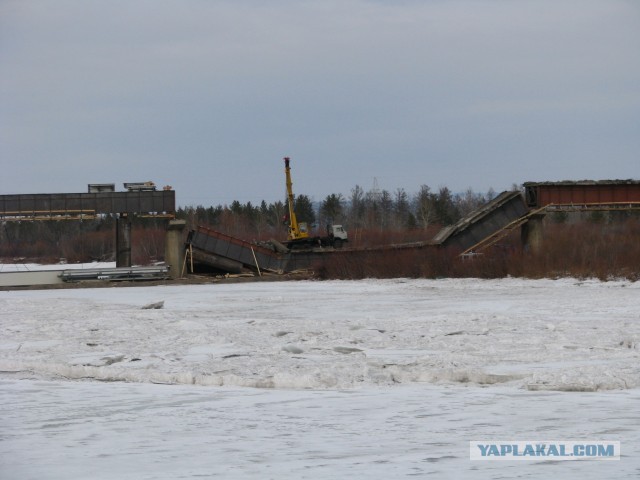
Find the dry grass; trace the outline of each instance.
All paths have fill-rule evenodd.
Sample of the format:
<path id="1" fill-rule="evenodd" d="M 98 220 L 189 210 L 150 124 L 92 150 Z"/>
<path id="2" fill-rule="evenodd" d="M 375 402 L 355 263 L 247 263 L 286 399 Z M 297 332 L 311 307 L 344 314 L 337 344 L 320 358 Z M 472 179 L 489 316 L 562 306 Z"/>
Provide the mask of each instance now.
<path id="1" fill-rule="evenodd" d="M 554 278 L 568 276 L 579 278 L 598 278 L 604 280 L 613 278 L 640 279 L 640 223 L 636 218 L 625 221 L 608 224 L 585 222 L 570 225 L 549 223 L 545 225 L 544 246 L 538 253 L 524 251 L 519 244 L 519 236 L 515 235 L 477 256 L 465 259 L 459 257 L 456 252 L 435 247 L 428 247 L 408 249 L 391 249 L 332 256 L 316 267 L 321 278 L 330 279 L 391 278 L 399 277 L 420 278 L 459 278 L 463 277 L 486 278 L 500 278 L 508 276 L 535 278 Z"/>
<path id="2" fill-rule="evenodd" d="M 556 223 L 551 215 L 544 224 L 544 243 L 539 252 L 523 251 L 518 233 L 471 259 L 460 259 L 456 252 L 434 247 L 377 249 L 379 246 L 429 240 L 438 231 L 436 226 L 430 230 L 370 231 L 350 231 L 350 247 L 371 248 L 377 250 L 346 252 L 330 256 L 315 268 L 320 278 L 331 279 L 392 278 L 402 277 L 417 278 L 471 277 L 482 278 L 499 278 L 507 276 L 535 278 L 555 278 L 565 276 L 606 279 L 615 278 L 640 279 L 640 218 L 632 216 L 614 221 L 596 221 L 589 217 L 569 223 Z M 93 260 L 113 260 L 115 256 L 115 228 L 107 228 L 91 231 L 64 231 L 56 238 L 47 238 L 33 227 L 34 233 L 0 237 L 0 257 L 11 260 L 16 257 L 24 257 L 44 263 L 57 261 L 61 257 L 66 257 L 69 262 L 85 262 Z M 132 231 L 132 261 L 139 266 L 164 258 L 165 229 L 159 224 L 135 225 Z"/>
<path id="3" fill-rule="evenodd" d="M 640 278 L 640 223 L 636 218 L 625 221 L 608 224 L 581 223 L 572 225 L 550 224 L 545 225 L 544 247 L 538 253 L 524 253 L 519 256 L 521 275 L 536 278 L 545 277 L 571 276 L 581 278 L 598 278 L 604 280 L 612 278 L 626 278 L 634 281 Z"/>

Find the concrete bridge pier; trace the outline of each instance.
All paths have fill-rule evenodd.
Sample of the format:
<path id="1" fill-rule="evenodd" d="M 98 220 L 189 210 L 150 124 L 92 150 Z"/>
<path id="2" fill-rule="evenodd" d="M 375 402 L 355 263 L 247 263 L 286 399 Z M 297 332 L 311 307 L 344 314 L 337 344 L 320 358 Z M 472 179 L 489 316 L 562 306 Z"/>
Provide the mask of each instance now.
<path id="1" fill-rule="evenodd" d="M 169 274 L 171 278 L 180 278 L 182 275 L 182 269 L 184 261 L 185 252 L 184 243 L 184 231 L 187 223 L 183 220 L 171 220 L 168 222 L 165 240 L 165 263 L 169 268 Z"/>
<path id="2" fill-rule="evenodd" d="M 131 253 L 131 222 L 127 213 L 121 213 L 116 220 L 116 267 L 119 268 L 123 267 L 127 268 L 132 266 Z"/>
<path id="3" fill-rule="evenodd" d="M 545 216 L 544 214 L 537 214 L 530 217 L 528 221 L 521 226 L 521 239 L 524 250 L 534 253 L 539 253 L 543 247 L 544 233 L 543 220 Z"/>

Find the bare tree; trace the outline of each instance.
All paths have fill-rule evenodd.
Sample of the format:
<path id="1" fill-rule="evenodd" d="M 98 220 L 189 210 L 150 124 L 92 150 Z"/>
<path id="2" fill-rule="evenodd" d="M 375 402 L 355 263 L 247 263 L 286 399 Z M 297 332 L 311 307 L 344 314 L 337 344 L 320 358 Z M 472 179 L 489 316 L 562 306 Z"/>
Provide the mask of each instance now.
<path id="1" fill-rule="evenodd" d="M 415 209 L 415 213 L 419 226 L 425 230 L 427 229 L 435 217 L 434 195 L 431 192 L 430 188 L 426 185 L 422 185 L 414 200 Z"/>

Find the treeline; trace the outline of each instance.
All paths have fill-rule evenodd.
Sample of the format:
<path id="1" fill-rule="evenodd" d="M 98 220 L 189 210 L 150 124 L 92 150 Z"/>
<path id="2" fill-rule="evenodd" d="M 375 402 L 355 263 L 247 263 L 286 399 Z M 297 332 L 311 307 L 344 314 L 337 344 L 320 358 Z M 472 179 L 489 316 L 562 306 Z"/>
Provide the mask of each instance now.
<path id="1" fill-rule="evenodd" d="M 522 249 L 518 232 L 473 260 L 461 260 L 455 252 L 447 252 L 440 249 L 400 250 L 334 256 L 315 272 L 322 278 L 409 277 L 431 278 L 465 276 L 489 278 L 506 276 L 541 277 L 565 276 L 609 278 L 613 276 L 640 280 L 640 214 L 636 212 L 598 212 L 552 213 L 545 217 L 544 248 L 534 253 Z M 344 225 L 348 230 L 350 247 L 364 247 L 430 240 L 442 226 L 452 224 L 495 197 L 493 190 L 483 194 L 470 190 L 456 195 L 445 187 L 434 190 L 425 185 L 412 195 L 401 189 L 392 192 L 375 189 L 367 191 L 356 185 L 347 196 L 332 193 L 316 204 L 303 194 L 296 197 L 295 209 L 298 219 L 321 231 L 329 223 Z M 17 258 L 44 263 L 54 263 L 64 257 L 68 263 L 115 260 L 115 216 L 106 215 L 92 220 L 76 221 L 17 222 L 5 221 L 0 226 L 0 261 L 13 261 Z M 285 200 L 271 203 L 264 201 L 257 205 L 235 201 L 228 205 L 180 207 L 176 213 L 176 218 L 185 220 L 189 229 L 202 225 L 248 241 L 286 239 L 288 209 Z M 132 260 L 134 264 L 143 265 L 163 260 L 166 219 L 132 217 Z"/>
<path id="2" fill-rule="evenodd" d="M 5 262 L 26 261 L 47 264 L 56 263 L 63 259 L 70 263 L 98 261 L 115 261 L 115 233 L 116 217 L 109 215 L 105 215 L 95 219 L 75 220 L 26 221 L 5 221 L 0 226 L 0 260 Z M 134 217 L 132 221 L 132 260 L 135 264 L 143 265 L 162 260 L 164 256 L 165 228 L 166 220 Z"/>
<path id="3" fill-rule="evenodd" d="M 402 188 L 393 192 L 375 189 L 365 191 L 361 186 L 355 186 L 348 197 L 338 194 L 327 195 L 322 201 L 314 204 L 307 195 L 299 195 L 295 198 L 294 209 L 298 222 L 305 222 L 320 232 L 329 224 L 342 224 L 349 230 L 351 245 L 367 246 L 391 238 L 395 241 L 411 241 L 415 239 L 423 239 L 436 228 L 454 223 L 481 205 L 494 198 L 496 194 L 491 190 L 485 194 L 476 193 L 470 189 L 463 194 L 453 194 L 446 186 L 435 190 L 424 184 L 416 194 L 409 194 Z M 178 209 L 176 217 L 187 221 L 188 226 L 206 225 L 233 236 L 250 240 L 282 239 L 286 238 L 288 209 L 286 201 L 267 202 L 263 201 L 258 205 L 234 201 L 229 205 L 186 207 Z M 364 231 L 368 232 L 367 236 L 361 235 Z"/>
<path id="4" fill-rule="evenodd" d="M 404 278 L 503 278 L 508 276 L 526 278 L 597 278 L 603 281 L 617 279 L 640 280 L 640 220 L 637 213 L 621 212 L 591 212 L 545 216 L 543 248 L 533 251 L 522 248 L 518 231 L 504 239 L 497 245 L 480 254 L 470 257 L 459 257 L 459 252 L 430 247 L 418 249 L 391 249 L 382 254 L 378 252 L 363 251 L 353 255 L 333 255 L 317 266 L 316 276 L 325 279 Z"/>
<path id="5" fill-rule="evenodd" d="M 470 189 L 462 194 L 454 194 L 446 187 L 433 190 L 424 184 L 417 193 L 409 194 L 403 188 L 392 191 L 374 189 L 367 191 L 356 185 L 346 197 L 341 194 L 329 194 L 322 201 L 314 203 L 307 195 L 296 195 L 294 209 L 299 222 L 306 222 L 320 233 L 329 224 L 343 224 L 349 232 L 351 246 L 367 246 L 429 239 L 443 225 L 451 224 L 495 196 L 492 190 L 484 194 L 476 193 Z M 103 215 L 96 219 L 79 221 L 7 221 L 2 223 L 0 230 L 0 259 L 26 258 L 42 262 L 56 262 L 63 258 L 70 262 L 108 261 L 115 259 L 115 216 Z M 257 205 L 235 201 L 228 205 L 179 207 L 176 218 L 185 220 L 189 229 L 202 225 L 248 241 L 286 239 L 288 208 L 285 199 L 271 203 L 264 201 Z M 132 261 L 138 265 L 163 260 L 165 220 L 133 217 L 132 250 Z"/>

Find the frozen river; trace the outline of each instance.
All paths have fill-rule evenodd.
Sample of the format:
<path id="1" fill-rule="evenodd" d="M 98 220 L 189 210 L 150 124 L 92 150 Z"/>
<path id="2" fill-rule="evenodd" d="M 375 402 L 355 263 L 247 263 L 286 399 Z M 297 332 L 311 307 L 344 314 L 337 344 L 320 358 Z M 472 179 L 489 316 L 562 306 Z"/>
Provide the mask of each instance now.
<path id="1" fill-rule="evenodd" d="M 0 292 L 0 371 L 1 396 L 0 479 L 70 479 L 279 478 L 290 475 L 296 478 L 639 478 L 640 472 L 640 283 L 565 280 L 466 280 L 399 280 L 343 282 L 292 282 Z M 620 461 L 469 461 L 470 440 L 596 440 L 621 442 Z M 165 302 L 162 309 L 141 308 L 155 302 Z"/>

